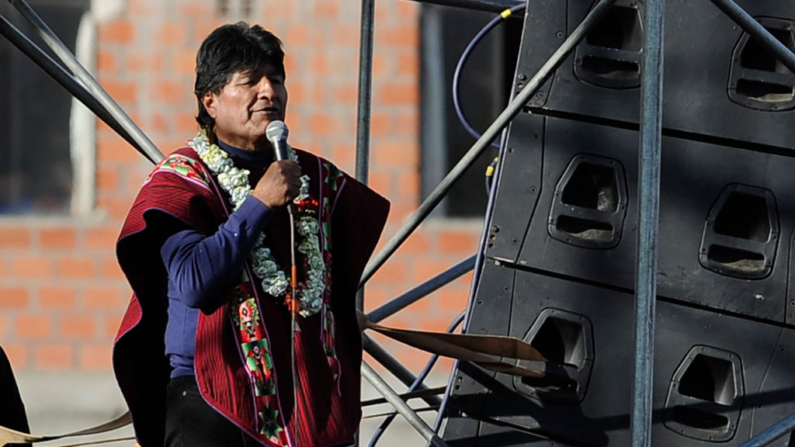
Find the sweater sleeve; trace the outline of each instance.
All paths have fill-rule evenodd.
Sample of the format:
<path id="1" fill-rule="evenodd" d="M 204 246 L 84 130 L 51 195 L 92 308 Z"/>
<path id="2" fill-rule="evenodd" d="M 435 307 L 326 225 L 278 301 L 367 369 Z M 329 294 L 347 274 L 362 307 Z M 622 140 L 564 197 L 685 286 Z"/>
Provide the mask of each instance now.
<path id="1" fill-rule="evenodd" d="M 245 201 L 213 235 L 206 236 L 194 229 L 182 230 L 170 236 L 162 246 L 160 253 L 169 277 L 169 296 L 173 299 L 178 299 L 190 308 L 204 308 L 219 305 L 216 301 L 223 298 L 223 292 L 237 279 L 246 260 L 272 214 L 272 210 L 254 197 L 249 197 Z"/>

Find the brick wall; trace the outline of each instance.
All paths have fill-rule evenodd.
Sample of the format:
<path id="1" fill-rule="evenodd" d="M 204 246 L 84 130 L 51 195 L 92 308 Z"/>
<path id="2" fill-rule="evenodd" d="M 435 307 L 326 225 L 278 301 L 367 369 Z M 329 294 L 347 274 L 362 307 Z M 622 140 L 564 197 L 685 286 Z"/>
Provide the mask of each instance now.
<path id="1" fill-rule="evenodd" d="M 0 341 L 17 371 L 110 371 L 111 343 L 130 293 L 114 258 L 114 242 L 124 217 L 150 165 L 103 123 L 97 125 L 97 209 L 90 217 L 49 219 L 25 218 L 0 218 Z M 216 26 L 236 18 L 219 16 L 215 0 L 125 0 L 118 14 L 99 23 L 97 65 L 99 80 L 164 153 L 172 151 L 195 133 L 195 100 L 192 94 L 194 55 L 202 39 Z M 254 10 L 248 21 L 260 23 L 283 39 L 287 55 L 287 85 L 290 95 L 287 122 L 291 129 L 291 143 L 331 159 L 345 171 L 354 172 L 360 12 L 359 0 L 263 0 L 252 2 Z M 391 200 L 393 210 L 382 245 L 417 206 L 419 193 L 418 100 L 418 4 L 407 0 L 377 0 L 370 179 L 372 187 Z M 480 222 L 427 222 L 371 281 L 367 289 L 367 309 L 372 309 L 474 253 Z M 464 308 L 470 279 L 469 275 L 385 322 L 396 326 L 441 330 Z M 395 344 L 383 342 L 400 359 L 415 369 L 427 356 Z"/>

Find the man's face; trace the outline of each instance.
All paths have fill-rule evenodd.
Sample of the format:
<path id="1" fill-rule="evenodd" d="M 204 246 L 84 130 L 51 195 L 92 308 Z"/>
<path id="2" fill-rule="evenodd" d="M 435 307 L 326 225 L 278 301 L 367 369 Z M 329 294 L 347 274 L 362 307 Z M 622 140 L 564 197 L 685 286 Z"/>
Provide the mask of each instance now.
<path id="1" fill-rule="evenodd" d="M 233 74 L 227 84 L 217 93 L 207 92 L 201 99 L 208 113 L 215 121 L 215 133 L 220 140 L 239 148 L 253 150 L 260 150 L 267 147 L 266 128 L 271 121 L 284 120 L 288 96 L 283 76 L 265 68 L 248 71 L 238 71 Z"/>

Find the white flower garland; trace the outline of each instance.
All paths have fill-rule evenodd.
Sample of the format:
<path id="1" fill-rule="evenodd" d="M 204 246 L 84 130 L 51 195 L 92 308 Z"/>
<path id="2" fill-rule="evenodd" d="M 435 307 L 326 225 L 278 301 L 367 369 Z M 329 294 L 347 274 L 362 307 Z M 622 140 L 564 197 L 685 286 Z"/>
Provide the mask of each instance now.
<path id="1" fill-rule="evenodd" d="M 306 317 L 316 314 L 322 308 L 324 291 L 326 286 L 325 279 L 326 267 L 319 244 L 318 235 L 320 228 L 316 218 L 305 212 L 300 215 L 296 223 L 296 232 L 302 237 L 296 249 L 308 259 L 308 268 L 306 282 L 298 287 L 297 294 L 300 305 L 299 314 Z M 252 191 L 248 178 L 249 170 L 236 168 L 226 152 L 215 144 L 211 144 L 206 134 L 202 131 L 187 144 L 197 152 L 202 160 L 216 176 L 219 184 L 230 195 L 235 211 L 239 208 Z M 264 291 L 275 297 L 283 296 L 290 285 L 290 278 L 279 267 L 269 248 L 264 247 L 265 235 L 261 233 L 251 255 L 252 269 L 255 275 L 259 277 Z M 295 200 L 297 202 L 308 197 L 309 183 L 309 176 L 302 176 L 300 195 Z M 289 159 L 298 162 L 295 152 L 289 147 Z"/>

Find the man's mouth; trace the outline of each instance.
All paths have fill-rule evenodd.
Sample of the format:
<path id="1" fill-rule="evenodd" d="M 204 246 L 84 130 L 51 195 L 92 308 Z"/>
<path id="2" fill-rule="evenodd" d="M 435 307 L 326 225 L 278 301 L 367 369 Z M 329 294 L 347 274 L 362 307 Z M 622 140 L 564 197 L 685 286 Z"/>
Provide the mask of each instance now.
<path id="1" fill-rule="evenodd" d="M 259 113 L 274 114 L 278 114 L 278 109 L 275 107 L 265 107 L 261 108 L 258 108 L 254 110 L 253 109 L 253 113 Z"/>

